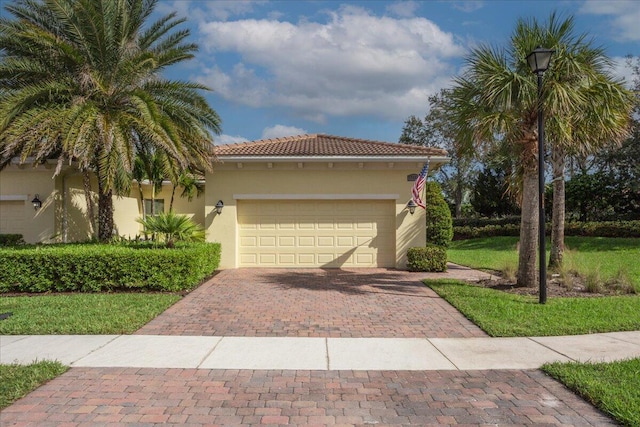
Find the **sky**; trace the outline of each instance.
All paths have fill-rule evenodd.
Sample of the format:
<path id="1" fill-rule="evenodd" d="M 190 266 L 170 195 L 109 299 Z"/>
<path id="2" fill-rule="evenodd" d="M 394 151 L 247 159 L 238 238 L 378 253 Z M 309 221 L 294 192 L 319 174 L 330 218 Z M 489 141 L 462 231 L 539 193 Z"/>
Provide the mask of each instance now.
<path id="1" fill-rule="evenodd" d="M 184 25 L 191 30 L 191 41 L 200 45 L 195 59 L 173 67 L 167 77 L 197 81 L 212 89 L 205 97 L 222 119 L 222 134 L 215 137 L 216 144 L 228 143 L 309 133 L 316 133 L 393 142 L 398 140 L 405 120 L 411 115 L 422 117 L 428 112 L 428 96 L 450 85 L 453 77 L 460 73 L 470 48 L 482 44 L 505 46 L 518 18 L 546 20 L 554 10 L 562 16 L 575 16 L 576 33 L 586 33 L 616 61 L 615 74 L 622 77 L 631 75 L 624 65 L 624 55 L 640 56 L 640 2 L 636 0 L 578 1 L 507 1 L 489 0 L 443 1 L 250 1 L 160 0 L 156 15 L 174 12 L 188 20 Z"/>

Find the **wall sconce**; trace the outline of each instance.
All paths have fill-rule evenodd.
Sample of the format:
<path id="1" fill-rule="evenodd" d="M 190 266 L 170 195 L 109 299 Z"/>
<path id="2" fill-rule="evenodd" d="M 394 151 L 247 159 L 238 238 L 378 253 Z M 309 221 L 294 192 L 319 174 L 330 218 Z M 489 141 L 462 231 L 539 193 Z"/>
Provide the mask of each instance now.
<path id="1" fill-rule="evenodd" d="M 33 206 L 36 211 L 40 209 L 42 206 L 42 202 L 39 198 L 39 196 L 40 195 L 36 194 L 35 195 L 31 202 Z"/>
<path id="2" fill-rule="evenodd" d="M 410 214 L 413 215 L 415 212 L 417 206 L 413 199 L 412 199 L 407 203 L 407 207 L 408 209 Z"/>
<path id="3" fill-rule="evenodd" d="M 220 215 L 224 206 L 224 204 L 222 200 L 220 200 L 216 203 L 215 208 L 216 212 L 219 216 Z"/>

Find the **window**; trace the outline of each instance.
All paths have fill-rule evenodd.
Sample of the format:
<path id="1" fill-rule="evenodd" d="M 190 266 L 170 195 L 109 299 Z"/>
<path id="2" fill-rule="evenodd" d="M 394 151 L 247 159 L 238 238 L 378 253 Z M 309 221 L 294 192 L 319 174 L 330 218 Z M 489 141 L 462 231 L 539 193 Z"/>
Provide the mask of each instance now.
<path id="1" fill-rule="evenodd" d="M 156 200 L 148 199 L 144 199 L 144 217 L 154 214 L 164 213 L 164 199 L 154 199 Z M 152 211 L 152 203 L 154 208 Z"/>

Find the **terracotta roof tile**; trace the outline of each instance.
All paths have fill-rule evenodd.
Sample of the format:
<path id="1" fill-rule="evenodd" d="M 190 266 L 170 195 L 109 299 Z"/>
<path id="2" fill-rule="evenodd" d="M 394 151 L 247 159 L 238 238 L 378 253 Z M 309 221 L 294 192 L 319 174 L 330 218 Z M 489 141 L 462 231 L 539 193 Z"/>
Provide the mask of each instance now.
<path id="1" fill-rule="evenodd" d="M 377 156 L 384 157 L 403 156 L 407 157 L 444 156 L 448 155 L 445 150 L 435 148 L 351 138 L 341 137 L 322 134 L 309 134 L 288 137 L 253 141 L 251 142 L 222 145 L 216 147 L 216 153 L 218 157 L 302 157 L 325 156 L 360 156 L 373 157 Z"/>

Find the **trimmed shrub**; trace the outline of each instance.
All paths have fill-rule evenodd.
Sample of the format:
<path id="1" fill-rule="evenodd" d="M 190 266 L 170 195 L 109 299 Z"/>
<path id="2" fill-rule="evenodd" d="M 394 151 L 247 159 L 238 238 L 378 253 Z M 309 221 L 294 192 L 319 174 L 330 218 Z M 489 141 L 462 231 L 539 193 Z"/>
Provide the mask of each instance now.
<path id="1" fill-rule="evenodd" d="M 408 249 L 407 254 L 407 266 L 410 271 L 437 272 L 444 272 L 447 268 L 447 259 L 446 248 L 441 246 L 430 244 L 425 247 L 413 247 Z"/>
<path id="2" fill-rule="evenodd" d="M 443 196 L 441 186 L 436 182 L 432 181 L 428 181 L 425 186 L 426 220 L 426 239 L 427 243 L 445 247 L 448 247 L 453 237 L 453 230 L 451 213 Z"/>
<path id="3" fill-rule="evenodd" d="M 521 220 L 521 216 L 505 216 L 507 217 L 495 218 L 453 218 L 453 227 L 462 227 L 466 226 L 473 227 L 482 227 L 492 225 L 499 225 L 514 224 L 519 225 Z"/>
<path id="4" fill-rule="evenodd" d="M 69 291 L 94 292 L 116 290 L 180 291 L 191 289 L 216 270 L 220 259 L 220 245 L 216 243 L 193 243 L 189 244 L 179 244 L 173 249 L 151 248 L 147 245 L 121 245 L 87 244 L 30 246 L 0 249 L 0 292 L 65 292 Z"/>
<path id="5" fill-rule="evenodd" d="M 640 237 L 640 221 L 612 221 L 608 222 L 569 222 L 565 223 L 565 236 L 571 236 L 600 237 Z M 487 237 L 500 236 L 519 236 L 519 224 L 513 224 L 507 223 L 503 225 L 488 225 L 480 227 L 464 226 L 458 226 L 454 227 L 454 239 L 458 240 Z M 551 224 L 547 223 L 546 228 L 547 235 L 551 233 Z"/>
<path id="6" fill-rule="evenodd" d="M 22 245 L 26 243 L 23 239 L 23 235 L 21 234 L 0 234 L 0 247 L 5 246 L 11 246 Z"/>

